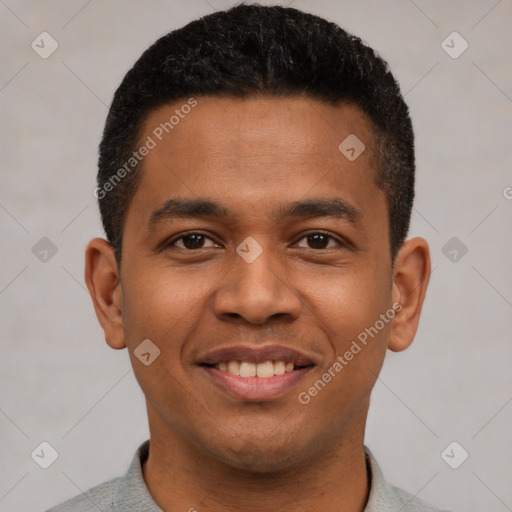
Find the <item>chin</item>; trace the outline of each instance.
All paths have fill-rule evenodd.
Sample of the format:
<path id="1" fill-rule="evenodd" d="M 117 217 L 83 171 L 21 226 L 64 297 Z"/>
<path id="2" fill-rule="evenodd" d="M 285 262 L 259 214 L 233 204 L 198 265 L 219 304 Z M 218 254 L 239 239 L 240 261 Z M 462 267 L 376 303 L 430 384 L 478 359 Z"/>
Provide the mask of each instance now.
<path id="1" fill-rule="evenodd" d="M 260 474 L 276 473 L 288 470 L 298 463 L 300 456 L 298 448 L 300 445 L 296 437 L 291 441 L 290 435 L 279 444 L 276 439 L 272 440 L 260 437 L 256 439 L 252 439 L 240 436 L 236 446 L 231 445 L 223 449 L 218 446 L 214 456 L 219 459 L 227 465 L 239 470 L 245 471 L 249 473 Z"/>

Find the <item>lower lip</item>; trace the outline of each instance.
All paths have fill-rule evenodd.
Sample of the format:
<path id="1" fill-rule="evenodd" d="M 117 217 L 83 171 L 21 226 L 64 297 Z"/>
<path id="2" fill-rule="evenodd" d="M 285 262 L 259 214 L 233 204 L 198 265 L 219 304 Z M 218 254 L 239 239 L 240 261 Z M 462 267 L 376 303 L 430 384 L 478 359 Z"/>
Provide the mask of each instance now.
<path id="1" fill-rule="evenodd" d="M 305 367 L 268 378 L 251 377 L 245 378 L 231 374 L 213 367 L 202 367 L 213 380 L 217 384 L 234 397 L 241 399 L 255 401 L 261 401 L 274 399 L 280 397 L 296 385 L 313 367 Z"/>

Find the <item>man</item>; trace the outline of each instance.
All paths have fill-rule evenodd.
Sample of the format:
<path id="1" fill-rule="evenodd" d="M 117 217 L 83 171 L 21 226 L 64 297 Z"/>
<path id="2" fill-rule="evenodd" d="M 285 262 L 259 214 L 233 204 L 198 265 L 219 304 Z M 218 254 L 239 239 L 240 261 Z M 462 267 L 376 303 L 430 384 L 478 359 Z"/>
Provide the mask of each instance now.
<path id="1" fill-rule="evenodd" d="M 385 482 L 375 459 L 363 443 L 370 396 L 387 351 L 406 350 L 415 336 L 430 274 L 429 246 L 421 237 L 406 240 L 414 194 L 414 142 L 408 110 L 386 63 L 360 40 L 323 19 L 290 8 L 241 5 L 197 20 L 161 38 L 140 57 L 115 94 L 101 142 L 97 194 L 107 239 L 92 239 L 86 250 L 86 281 L 108 345 L 116 349 L 128 348 L 134 372 L 146 398 L 151 439 L 140 446 L 126 475 L 102 484 L 51 511 L 186 511 L 432 511 L 436 509 Z"/>

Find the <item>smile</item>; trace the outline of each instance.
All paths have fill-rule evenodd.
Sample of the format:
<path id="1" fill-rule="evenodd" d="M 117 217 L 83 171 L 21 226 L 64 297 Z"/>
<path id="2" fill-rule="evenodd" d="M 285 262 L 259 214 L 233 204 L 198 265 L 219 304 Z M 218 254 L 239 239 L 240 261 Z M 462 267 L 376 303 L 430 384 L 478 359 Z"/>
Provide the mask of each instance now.
<path id="1" fill-rule="evenodd" d="M 293 371 L 295 366 L 293 362 L 286 362 L 282 360 L 276 361 L 267 361 L 259 363 L 255 363 L 246 361 L 241 361 L 234 360 L 227 362 L 221 362 L 214 366 L 221 371 L 230 373 L 232 375 L 239 376 L 245 378 L 257 377 L 260 378 L 268 378 L 285 374 L 285 373 Z"/>
<path id="2" fill-rule="evenodd" d="M 213 383 L 223 392 L 235 398 L 247 401 L 266 401 L 279 398 L 292 389 L 316 365 L 311 356 L 288 347 L 273 345 L 265 346 L 236 346 L 217 349 L 201 356 L 198 361 L 199 365 Z"/>

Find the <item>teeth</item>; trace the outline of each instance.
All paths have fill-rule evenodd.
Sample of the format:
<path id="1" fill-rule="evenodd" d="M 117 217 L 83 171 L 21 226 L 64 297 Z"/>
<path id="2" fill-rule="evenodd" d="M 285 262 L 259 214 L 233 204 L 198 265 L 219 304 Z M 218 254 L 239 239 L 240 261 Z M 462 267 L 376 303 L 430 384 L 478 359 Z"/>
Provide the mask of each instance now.
<path id="1" fill-rule="evenodd" d="M 280 375 L 294 370 L 294 362 L 276 361 L 267 361 L 257 364 L 245 361 L 240 362 L 240 361 L 233 360 L 228 362 L 221 362 L 216 365 L 216 368 L 222 371 L 226 371 L 233 375 L 239 376 L 247 378 L 252 377 L 267 378 Z"/>
<path id="2" fill-rule="evenodd" d="M 285 365 L 284 361 L 275 361 L 273 365 L 275 375 L 281 375 L 285 373 Z"/>
<path id="3" fill-rule="evenodd" d="M 256 375 L 256 364 L 244 361 L 242 361 L 240 367 L 240 376 L 243 377 L 255 377 Z"/>
<path id="4" fill-rule="evenodd" d="M 228 372 L 234 375 L 238 375 L 237 376 L 240 374 L 240 362 L 236 361 L 229 361 L 227 368 Z"/>
<path id="5" fill-rule="evenodd" d="M 256 367 L 256 373 L 258 377 L 262 378 L 266 378 L 274 376 L 274 372 L 273 365 L 272 361 L 265 361 L 267 362 L 259 363 Z"/>

